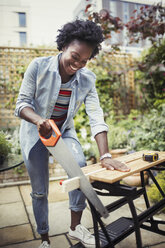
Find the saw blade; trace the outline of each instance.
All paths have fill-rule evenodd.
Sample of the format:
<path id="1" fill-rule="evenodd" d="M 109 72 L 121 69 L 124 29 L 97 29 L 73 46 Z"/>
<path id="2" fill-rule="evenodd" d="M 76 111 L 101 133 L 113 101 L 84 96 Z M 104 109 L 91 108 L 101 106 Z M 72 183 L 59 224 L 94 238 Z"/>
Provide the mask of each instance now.
<path id="1" fill-rule="evenodd" d="M 107 210 L 99 198 L 97 194 L 94 190 L 92 186 L 86 177 L 78 164 L 69 150 L 67 146 L 63 140 L 61 139 L 63 138 L 59 138 L 59 139 L 55 146 L 53 147 L 46 146 L 49 151 L 54 157 L 58 162 L 64 169 L 67 173 L 70 178 L 77 177 L 81 178 L 80 179 L 80 188 L 81 190 L 89 201 L 90 201 L 95 208 L 101 215 L 102 217 L 106 218 L 110 215 L 109 214 Z"/>

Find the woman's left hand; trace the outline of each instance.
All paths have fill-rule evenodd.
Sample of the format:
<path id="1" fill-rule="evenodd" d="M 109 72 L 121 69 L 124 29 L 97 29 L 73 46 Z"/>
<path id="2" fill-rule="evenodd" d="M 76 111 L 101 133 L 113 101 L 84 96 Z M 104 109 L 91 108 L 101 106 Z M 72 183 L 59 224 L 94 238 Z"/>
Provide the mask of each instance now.
<path id="1" fill-rule="evenodd" d="M 126 172 L 130 171 L 130 167 L 129 169 L 124 162 L 121 162 L 114 159 L 109 158 L 105 158 L 101 160 L 101 165 L 102 167 L 107 169 L 108 170 L 116 170 Z"/>

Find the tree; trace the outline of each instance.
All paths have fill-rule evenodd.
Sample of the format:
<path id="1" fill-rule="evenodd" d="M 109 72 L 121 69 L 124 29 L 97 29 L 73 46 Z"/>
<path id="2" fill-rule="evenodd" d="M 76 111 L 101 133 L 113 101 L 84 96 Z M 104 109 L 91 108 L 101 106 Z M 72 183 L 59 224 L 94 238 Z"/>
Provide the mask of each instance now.
<path id="1" fill-rule="evenodd" d="M 134 42 L 138 43 L 141 40 L 149 39 L 150 40 L 152 44 L 159 43 L 160 43 L 164 35 L 165 31 L 165 9 L 161 4 L 157 4 L 157 5 L 146 6 L 142 6 L 140 9 L 140 13 L 136 17 L 135 15 L 131 17 L 130 21 L 125 25 L 128 31 L 128 33 L 130 40 L 130 44 Z M 137 13 L 137 10 L 133 10 L 133 14 Z"/>
<path id="2" fill-rule="evenodd" d="M 156 108 L 160 108 L 165 102 L 165 40 L 164 38 L 159 45 L 157 44 L 154 45 L 150 48 L 145 56 L 143 56 L 141 61 L 137 63 L 137 69 L 139 69 L 135 72 L 137 73 L 136 79 L 137 83 L 140 87 L 141 93 L 141 97 L 140 101 L 141 103 L 141 107 L 144 109 L 149 109 L 154 107 Z"/>
<path id="3" fill-rule="evenodd" d="M 89 10 L 91 6 L 91 4 L 88 4 L 86 7 L 85 12 L 87 16 L 88 19 L 93 21 L 98 24 L 100 24 L 103 31 L 104 39 L 105 37 L 106 42 L 110 42 L 112 37 L 112 32 L 119 33 L 123 30 L 124 25 L 119 17 L 114 17 L 110 14 L 108 10 L 104 9 L 100 10 L 100 12 L 93 12 Z M 112 50 L 119 50 L 119 45 L 121 44 L 116 44 L 112 45 Z"/>
<path id="4" fill-rule="evenodd" d="M 134 9 L 133 14 L 128 23 L 124 24 L 121 21 L 118 17 L 112 17 L 108 11 L 104 9 L 98 13 L 94 12 L 92 14 L 89 10 L 92 5 L 88 5 L 85 10 L 88 15 L 88 18 L 100 24 L 103 30 L 104 35 L 105 39 L 110 39 L 112 31 L 119 32 L 125 27 L 128 30 L 129 44 L 136 43 L 143 40 L 150 40 L 151 44 L 151 47 L 147 53 L 143 57 L 141 61 L 137 61 L 134 65 L 134 69 L 137 75 L 136 82 L 140 85 L 140 89 L 142 92 L 141 98 L 139 102 L 143 103 L 143 108 L 145 104 L 145 108 L 160 107 L 164 103 L 165 91 L 165 42 L 163 39 L 165 32 L 165 9 L 160 3 L 156 5 L 146 6 L 142 6 L 139 13 Z M 115 45 L 115 50 L 117 47 Z"/>
<path id="5" fill-rule="evenodd" d="M 128 23 L 124 24 L 119 17 L 114 17 L 110 14 L 108 10 L 104 9 L 103 9 L 98 12 L 94 12 L 90 11 L 91 4 L 87 4 L 85 11 L 86 14 L 88 19 L 93 21 L 98 24 L 98 23 L 101 25 L 105 39 L 110 39 L 111 37 L 111 33 L 113 32 L 120 33 L 123 29 L 125 26 L 128 32 L 129 40 L 130 44 L 139 42 L 140 40 L 144 40 L 148 38 L 151 42 L 153 45 L 156 41 L 160 42 L 164 35 L 165 31 L 165 9 L 160 3 L 156 5 L 146 6 L 142 6 L 139 13 L 137 13 L 137 10 L 134 10 L 133 13 L 134 16 L 131 17 Z"/>
<path id="6" fill-rule="evenodd" d="M 154 107 L 158 108 L 162 106 L 163 103 L 165 103 L 165 40 L 163 39 L 165 32 L 165 8 L 160 4 L 156 4 L 158 5 L 146 6 L 141 7 L 140 12 L 136 17 L 131 17 L 131 19 L 126 25 L 128 32 L 130 40 L 130 44 L 134 43 L 138 43 L 139 41 L 148 39 L 151 43 L 151 46 L 146 53 L 142 57 L 141 61 L 137 61 L 136 66 L 136 75 L 139 75 L 135 78 L 139 86 L 140 84 L 141 93 L 142 93 L 140 101 L 143 109 L 149 109 Z M 138 11 L 134 9 L 133 13 L 135 14 Z"/>

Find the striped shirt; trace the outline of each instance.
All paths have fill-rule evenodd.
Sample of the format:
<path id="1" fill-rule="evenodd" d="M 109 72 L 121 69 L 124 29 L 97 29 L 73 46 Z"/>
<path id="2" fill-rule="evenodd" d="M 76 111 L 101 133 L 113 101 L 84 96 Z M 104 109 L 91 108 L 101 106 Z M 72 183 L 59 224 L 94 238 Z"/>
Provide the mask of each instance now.
<path id="1" fill-rule="evenodd" d="M 71 81 L 73 80 L 71 80 L 68 82 L 63 84 L 62 82 L 61 87 L 61 89 L 60 89 L 58 97 L 56 102 L 54 108 L 53 112 L 51 116 L 51 119 L 53 119 L 58 127 L 60 128 L 63 124 L 65 121 L 67 117 L 67 114 L 69 106 L 70 99 L 72 91 L 71 86 Z"/>

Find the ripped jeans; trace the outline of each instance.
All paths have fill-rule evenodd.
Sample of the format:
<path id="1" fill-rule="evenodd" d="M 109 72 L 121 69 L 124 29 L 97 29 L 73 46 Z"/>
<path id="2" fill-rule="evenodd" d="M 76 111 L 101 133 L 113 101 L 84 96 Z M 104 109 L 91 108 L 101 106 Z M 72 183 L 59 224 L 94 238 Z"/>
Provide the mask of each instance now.
<path id="1" fill-rule="evenodd" d="M 23 158 L 30 177 L 32 189 L 32 194 L 31 192 L 32 200 L 33 210 L 37 226 L 37 233 L 42 234 L 49 232 L 48 215 L 48 200 L 49 178 L 49 171 L 48 167 L 49 157 L 49 153 L 47 149 L 40 140 L 39 140 L 30 152 L 28 161 L 26 160 L 24 155 L 23 148 L 22 149 Z M 62 138 L 78 163 L 80 167 L 86 166 L 85 158 L 80 143 L 76 140 L 72 138 Z M 74 190 L 69 193 L 69 208 L 74 211 L 82 211 L 86 207 L 85 198 L 84 194 L 78 190 Z"/>

